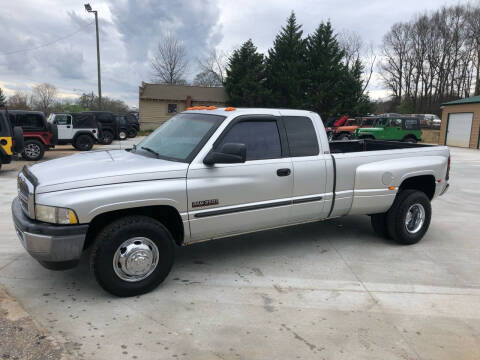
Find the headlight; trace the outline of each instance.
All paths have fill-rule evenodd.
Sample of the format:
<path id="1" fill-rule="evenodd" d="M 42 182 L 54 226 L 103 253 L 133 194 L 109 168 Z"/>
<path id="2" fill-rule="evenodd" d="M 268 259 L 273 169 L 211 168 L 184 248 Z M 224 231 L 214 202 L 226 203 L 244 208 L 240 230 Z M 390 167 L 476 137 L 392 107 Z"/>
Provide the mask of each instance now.
<path id="1" fill-rule="evenodd" d="M 66 208 L 54 207 L 36 204 L 35 209 L 36 219 L 40 221 L 57 224 L 78 224 L 78 219 L 74 211 Z"/>

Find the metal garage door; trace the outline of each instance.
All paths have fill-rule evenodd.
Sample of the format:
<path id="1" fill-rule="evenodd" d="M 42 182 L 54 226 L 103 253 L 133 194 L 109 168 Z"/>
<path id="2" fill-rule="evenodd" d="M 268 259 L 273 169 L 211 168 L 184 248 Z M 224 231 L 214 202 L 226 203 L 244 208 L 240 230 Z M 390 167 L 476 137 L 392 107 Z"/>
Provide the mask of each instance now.
<path id="1" fill-rule="evenodd" d="M 450 113 L 449 116 L 448 121 L 447 138 L 446 142 L 448 146 L 469 147 L 471 132 L 472 125 L 473 113 Z"/>

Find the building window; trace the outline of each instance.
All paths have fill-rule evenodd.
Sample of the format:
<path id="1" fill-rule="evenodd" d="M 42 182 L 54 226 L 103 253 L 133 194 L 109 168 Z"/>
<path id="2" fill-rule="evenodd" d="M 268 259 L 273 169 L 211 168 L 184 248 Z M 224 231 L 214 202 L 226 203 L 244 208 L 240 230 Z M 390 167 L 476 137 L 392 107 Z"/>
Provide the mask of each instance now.
<path id="1" fill-rule="evenodd" d="M 168 104 L 168 112 L 169 114 L 176 113 L 177 111 L 177 104 Z"/>

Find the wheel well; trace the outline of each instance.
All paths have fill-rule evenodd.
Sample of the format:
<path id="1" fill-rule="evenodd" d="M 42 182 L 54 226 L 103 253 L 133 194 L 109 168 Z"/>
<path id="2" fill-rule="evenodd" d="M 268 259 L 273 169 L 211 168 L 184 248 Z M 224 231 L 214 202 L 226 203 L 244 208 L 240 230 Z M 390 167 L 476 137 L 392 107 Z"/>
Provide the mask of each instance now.
<path id="1" fill-rule="evenodd" d="M 182 245 L 184 238 L 184 230 L 182 221 L 179 213 L 173 206 L 149 206 L 147 207 L 139 207 L 113 211 L 97 215 L 90 223 L 84 247 L 87 248 L 92 244 L 97 234 L 109 223 L 123 216 L 132 215 L 142 215 L 151 217 L 161 222 L 171 233 L 177 245 Z"/>
<path id="2" fill-rule="evenodd" d="M 404 180 L 400 186 L 399 191 L 403 190 L 408 189 L 418 190 L 424 192 L 428 196 L 431 201 L 435 193 L 435 179 L 433 175 L 422 175 L 420 176 L 415 176 Z"/>
<path id="3" fill-rule="evenodd" d="M 43 145 L 45 145 L 45 143 L 44 138 L 43 140 L 41 136 L 36 137 L 38 136 L 24 136 L 24 142 L 27 141 L 31 141 L 33 140 L 39 142 Z"/>
<path id="4" fill-rule="evenodd" d="M 413 134 L 408 134 L 404 136 L 402 140 L 409 138 L 413 138 L 413 139 L 417 140 L 417 137 Z"/>

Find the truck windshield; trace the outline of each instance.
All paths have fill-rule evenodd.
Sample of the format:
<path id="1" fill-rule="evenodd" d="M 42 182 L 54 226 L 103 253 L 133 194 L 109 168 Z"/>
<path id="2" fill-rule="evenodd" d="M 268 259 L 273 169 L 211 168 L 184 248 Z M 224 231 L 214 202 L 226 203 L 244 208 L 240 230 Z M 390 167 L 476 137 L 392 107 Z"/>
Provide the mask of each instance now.
<path id="1" fill-rule="evenodd" d="M 204 141 L 208 139 L 225 117 L 217 115 L 192 113 L 182 113 L 175 116 L 170 119 L 137 145 L 135 151 L 154 155 L 160 158 L 177 161 L 186 162 L 202 146 Z"/>

